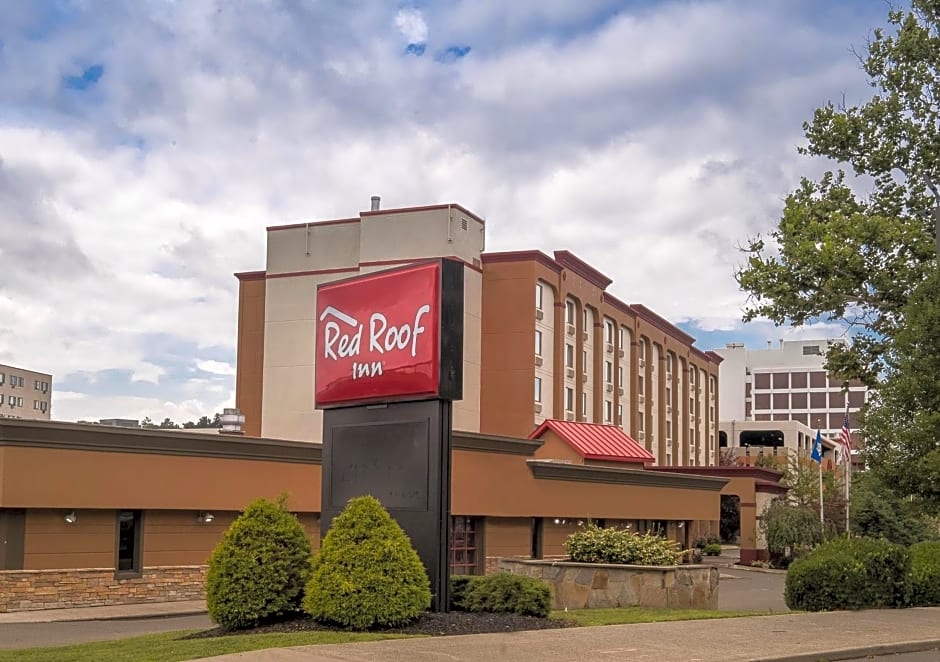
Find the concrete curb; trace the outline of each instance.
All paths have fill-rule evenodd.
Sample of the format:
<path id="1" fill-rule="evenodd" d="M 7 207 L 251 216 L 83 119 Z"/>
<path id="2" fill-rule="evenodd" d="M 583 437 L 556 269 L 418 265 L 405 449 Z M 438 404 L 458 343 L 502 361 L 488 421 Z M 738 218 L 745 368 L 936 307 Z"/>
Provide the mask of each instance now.
<path id="1" fill-rule="evenodd" d="M 758 572 L 770 574 L 779 574 L 786 575 L 787 571 L 785 570 L 768 568 L 761 568 L 736 564 L 732 564 L 728 567 L 738 570 L 742 570 L 752 572 Z"/>
<path id="2" fill-rule="evenodd" d="M 923 640 L 899 642 L 833 650 L 774 657 L 764 657 L 754 658 L 749 662 L 819 662 L 823 660 L 830 662 L 860 658 L 929 651 L 940 648 L 940 638 Z"/>
<path id="3" fill-rule="evenodd" d="M 189 616 L 204 615 L 208 613 L 206 609 L 200 610 L 195 610 L 150 614 L 88 617 L 72 619 L 72 622 L 106 621 L 129 620 L 148 620 Z"/>

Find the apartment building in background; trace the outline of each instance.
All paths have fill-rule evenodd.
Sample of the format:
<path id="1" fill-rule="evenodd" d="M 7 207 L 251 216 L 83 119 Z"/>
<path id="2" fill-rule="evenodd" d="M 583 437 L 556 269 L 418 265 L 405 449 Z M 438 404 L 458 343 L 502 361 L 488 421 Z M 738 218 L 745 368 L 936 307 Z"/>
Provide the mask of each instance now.
<path id="1" fill-rule="evenodd" d="M 526 438 L 547 418 L 618 426 L 652 453 L 656 464 L 708 466 L 717 464 L 719 355 L 693 348 L 694 339 L 643 305 L 627 303 L 607 291 L 613 281 L 566 250 L 549 255 L 538 251 L 485 253 L 485 220 L 457 204 L 382 210 L 374 198 L 372 209 L 357 217 L 268 227 L 266 270 L 235 274 L 240 281 L 237 353 L 236 405 L 244 414 L 246 435 L 320 442 L 323 422 L 314 400 L 316 285 L 428 258 L 451 257 L 465 263 L 463 400 L 454 403 L 454 430 Z"/>
<path id="2" fill-rule="evenodd" d="M 719 391 L 722 421 L 797 421 L 814 430 L 819 429 L 824 436 L 836 438 L 842 428 L 847 406 L 850 430 L 857 428 L 857 414 L 866 401 L 867 387 L 857 379 L 847 382 L 829 376 L 824 367 L 826 354 L 831 344 L 847 342 L 841 339 L 785 341 L 781 340 L 776 348 L 770 345 L 765 349 L 749 349 L 739 343 L 731 343 L 714 352 L 724 359 L 721 365 Z"/>
<path id="3" fill-rule="evenodd" d="M 17 418 L 31 420 L 51 420 L 52 375 L 48 374 L 0 364 L 0 417 L 7 418 Z"/>

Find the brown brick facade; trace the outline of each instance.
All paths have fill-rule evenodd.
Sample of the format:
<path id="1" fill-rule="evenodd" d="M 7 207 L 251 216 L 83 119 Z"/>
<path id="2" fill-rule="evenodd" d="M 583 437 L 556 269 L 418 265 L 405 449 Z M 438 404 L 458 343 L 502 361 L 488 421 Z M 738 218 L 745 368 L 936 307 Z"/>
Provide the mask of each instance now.
<path id="1" fill-rule="evenodd" d="M 205 578 L 207 566 L 145 567 L 141 578 L 115 579 L 113 569 L 40 570 L 23 571 L 0 571 L 0 612 L 8 612 L 60 608 L 178 601 L 203 599 L 205 595 Z"/>

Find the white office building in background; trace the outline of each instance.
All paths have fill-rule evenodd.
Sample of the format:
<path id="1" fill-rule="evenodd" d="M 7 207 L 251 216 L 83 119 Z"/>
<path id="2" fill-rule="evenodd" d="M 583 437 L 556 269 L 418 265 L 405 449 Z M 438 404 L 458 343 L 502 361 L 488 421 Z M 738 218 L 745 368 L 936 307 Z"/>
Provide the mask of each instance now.
<path id="1" fill-rule="evenodd" d="M 867 398 L 867 388 L 859 381 L 846 382 L 829 377 L 824 367 L 826 354 L 831 344 L 847 342 L 841 339 L 780 341 L 777 347 L 770 346 L 762 349 L 749 349 L 739 343 L 729 343 L 725 348 L 714 351 L 724 359 L 719 368 L 719 416 L 721 421 L 777 421 L 796 420 L 813 429 L 820 429 L 824 435 L 837 436 L 841 430 L 848 403 L 850 429 L 855 430 L 857 413 Z"/>

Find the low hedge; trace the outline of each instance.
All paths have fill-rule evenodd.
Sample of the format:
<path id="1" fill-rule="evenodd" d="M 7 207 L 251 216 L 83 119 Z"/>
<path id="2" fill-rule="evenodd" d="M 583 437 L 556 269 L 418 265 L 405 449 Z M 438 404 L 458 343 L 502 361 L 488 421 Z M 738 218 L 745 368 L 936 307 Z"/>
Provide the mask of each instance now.
<path id="1" fill-rule="evenodd" d="M 882 540 L 837 538 L 819 546 L 806 556 L 795 561 L 790 565 L 786 579 L 785 598 L 788 608 L 809 611 L 819 611 L 904 606 L 910 601 L 910 580 L 911 556 L 905 547 Z"/>
<path id="2" fill-rule="evenodd" d="M 454 575 L 450 577 L 450 593 L 449 597 L 451 610 L 466 610 L 465 603 L 466 593 L 473 582 L 480 579 L 480 576 L 462 575 Z"/>
<path id="3" fill-rule="evenodd" d="M 940 541 L 916 543 L 910 547 L 911 567 L 911 603 L 915 606 L 940 606 Z"/>
<path id="4" fill-rule="evenodd" d="M 551 593 L 549 587 L 538 579 L 501 572 L 493 575 L 479 576 L 459 576 L 451 578 L 451 604 L 454 609 L 473 612 L 513 613 L 547 618 L 551 608 Z"/>
<path id="5" fill-rule="evenodd" d="M 703 550 L 703 554 L 709 556 L 721 556 L 722 548 L 720 544 L 710 543 L 705 546 Z"/>
<path id="6" fill-rule="evenodd" d="M 641 535 L 625 529 L 609 528 L 602 528 L 592 523 L 572 534 L 564 541 L 565 548 L 572 561 L 584 563 L 634 564 L 639 565 L 674 565 L 679 563 L 683 553 L 679 544 L 659 536 L 647 534 Z"/>

